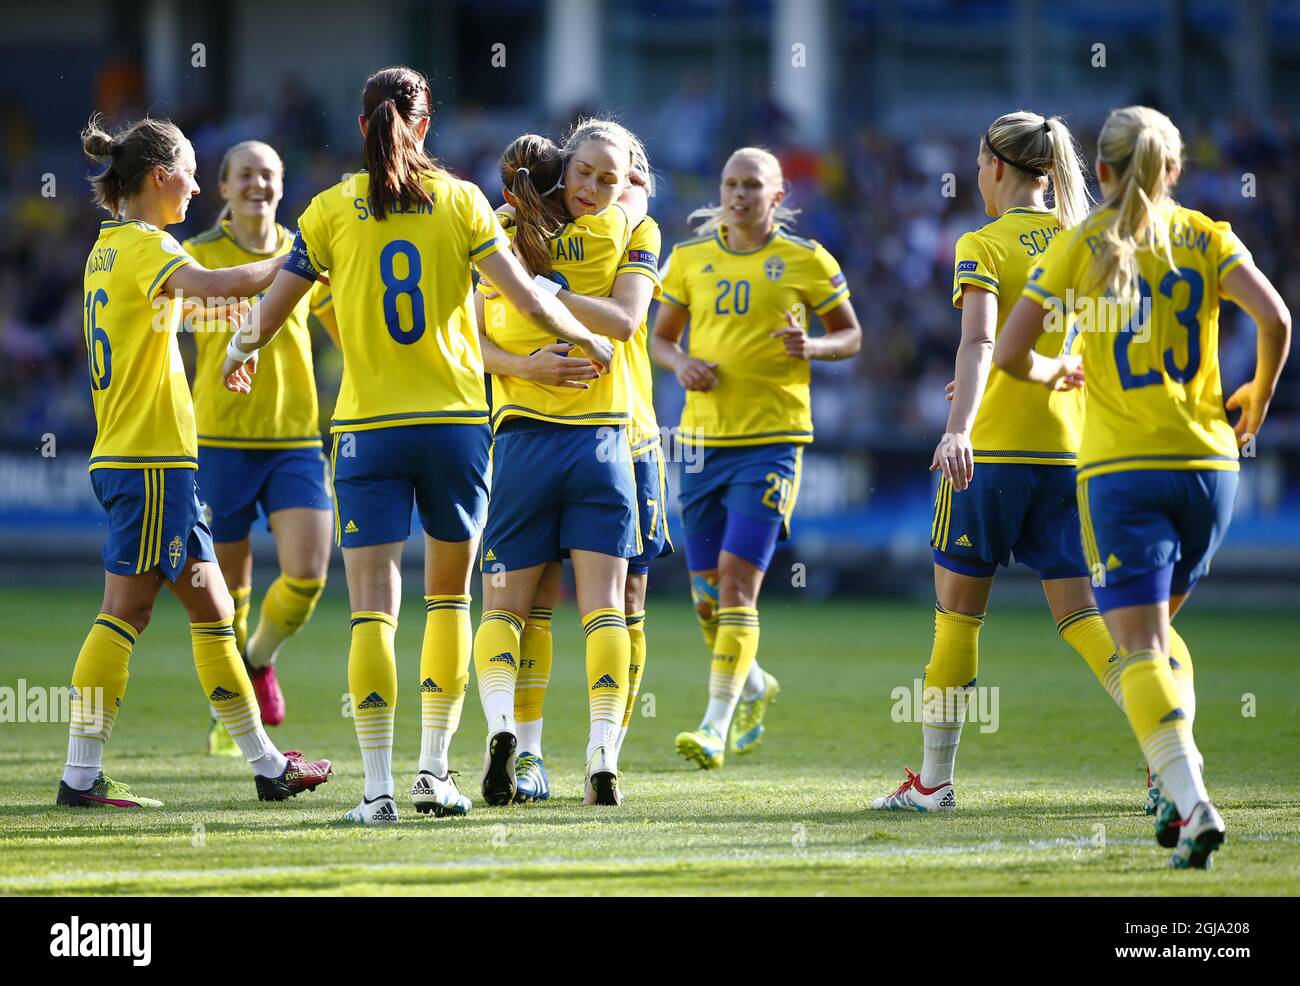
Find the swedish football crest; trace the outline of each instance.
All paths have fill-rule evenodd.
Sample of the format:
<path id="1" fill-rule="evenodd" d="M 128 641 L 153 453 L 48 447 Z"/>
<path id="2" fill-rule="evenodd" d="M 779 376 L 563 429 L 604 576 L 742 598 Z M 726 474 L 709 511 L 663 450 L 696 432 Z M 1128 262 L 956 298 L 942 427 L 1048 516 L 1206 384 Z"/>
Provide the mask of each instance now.
<path id="1" fill-rule="evenodd" d="M 769 280 L 774 282 L 779 280 L 785 269 L 785 264 L 782 258 L 778 256 L 771 256 L 764 262 L 764 273 Z"/>
<path id="2" fill-rule="evenodd" d="M 183 542 L 178 535 L 173 537 L 168 548 L 170 562 L 173 568 L 177 566 L 180 562 L 183 548 Z"/>

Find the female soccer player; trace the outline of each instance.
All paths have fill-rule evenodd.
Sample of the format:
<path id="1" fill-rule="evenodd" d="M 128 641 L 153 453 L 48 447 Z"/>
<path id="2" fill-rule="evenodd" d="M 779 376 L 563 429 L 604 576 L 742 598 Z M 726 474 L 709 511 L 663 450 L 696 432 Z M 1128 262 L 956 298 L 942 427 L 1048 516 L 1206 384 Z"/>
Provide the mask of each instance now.
<path id="1" fill-rule="evenodd" d="M 1253 439 L 1264 420 L 1289 348 L 1291 318 L 1282 300 L 1228 225 L 1177 204 L 1171 193 L 1181 172 L 1183 148 L 1180 132 L 1166 116 L 1148 107 L 1130 106 L 1111 112 L 1099 135 L 1097 168 L 1104 199 L 1083 224 L 1053 247 L 1034 272 L 995 346 L 994 362 L 1009 374 L 1059 390 L 1084 387 L 1087 425 L 1079 452 L 1077 492 L 1084 546 L 1099 606 L 1119 651 L 1122 704 L 1152 770 L 1162 779 L 1155 831 L 1159 845 L 1174 849 L 1171 866 L 1204 868 L 1224 838 L 1224 823 L 1208 797 L 1192 732 L 1195 699 L 1190 673 L 1180 682 L 1175 666 L 1188 667 L 1185 645 L 1179 647 L 1169 625 L 1222 542 L 1230 520 L 1237 482 L 1239 440 Z M 1241 305 L 1259 327 L 1256 375 L 1229 398 L 1227 408 L 1241 411 L 1234 430 L 1225 413 L 1218 359 L 1218 320 L 1221 297 Z M 1072 313 L 1084 338 L 1082 369 L 1074 356 L 1048 356 L 1035 346 L 1045 328 L 1044 308 L 1053 331 Z"/>
<path id="2" fill-rule="evenodd" d="M 620 751 L 626 736 L 646 664 L 645 601 L 650 560 L 672 552 L 665 513 L 667 494 L 647 349 L 647 314 L 650 301 L 658 289 L 659 227 L 648 215 L 633 230 L 608 299 L 590 299 L 562 288 L 556 296 L 587 324 L 623 337 L 629 325 L 636 325 L 612 370 L 623 377 L 628 396 L 628 434 L 637 489 L 636 495 L 643 552 L 629 561 L 624 600 L 631 652 L 625 709 L 615 746 Z M 542 753 L 543 704 L 553 662 L 552 615 L 562 589 L 562 566 L 557 560 L 546 565 L 521 634 L 520 668 L 515 689 L 515 714 L 519 752 L 515 764 L 516 802 L 548 800 L 551 791 Z M 573 153 L 584 134 L 601 128 L 618 134 L 631 148 L 633 174 L 651 197 L 655 186 L 644 146 L 636 136 L 611 120 L 589 120 L 573 130 L 563 152 L 537 144 L 514 144 L 503 160 L 503 180 L 518 180 L 521 167 L 530 183 L 522 188 L 522 197 L 539 196 L 532 208 L 561 223 L 593 213 L 593 175 Z M 519 377 L 554 386 L 586 387 L 597 374 L 589 361 L 573 359 L 556 347 L 543 347 L 524 357 L 502 350 L 484 336 L 485 365 L 494 375 Z M 518 212 L 520 203 L 507 184 L 504 189 L 508 204 Z M 531 150 L 531 160 L 518 152 Z"/>
<path id="3" fill-rule="evenodd" d="M 619 805 L 616 740 L 626 711 L 630 673 L 630 641 L 623 607 L 628 559 L 641 553 L 635 483 L 627 432 L 629 417 L 624 345 L 614 350 L 610 371 L 584 388 L 553 388 L 512 376 L 493 377 L 493 492 L 483 544 L 484 616 L 473 647 L 489 735 L 482 780 L 483 797 L 491 804 L 508 804 L 517 794 L 518 726 L 515 714 L 525 620 L 538 619 L 537 590 L 545 570 L 567 551 L 571 557 L 586 640 L 590 726 L 584 799 L 586 804 Z M 629 312 L 610 296 L 633 230 L 645 215 L 647 195 L 631 178 L 633 155 L 627 132 L 605 120 L 581 122 L 569 137 L 566 154 L 532 134 L 515 141 L 502 160 L 502 180 L 515 201 L 514 248 L 537 278 L 557 290 L 568 287 L 565 304 L 596 331 L 622 342 L 632 338 L 654 284 L 635 287 L 643 297 Z M 484 323 L 487 335 L 500 348 L 520 357 L 550 342 L 498 300 L 485 302 Z M 546 198 L 556 191 L 563 174 L 567 210 Z M 537 691 L 542 676 L 529 667 L 524 690 Z M 543 774 L 528 797 L 546 793 Z"/>
<path id="4" fill-rule="evenodd" d="M 259 357 L 257 390 L 248 397 L 227 392 L 218 376 L 229 338 L 222 324 L 203 325 L 194 334 L 198 354 L 193 389 L 199 449 L 198 486 L 208 507 L 216 555 L 234 601 L 236 643 L 247 663 L 264 724 L 277 725 L 284 720 L 284 699 L 275 674 L 275 662 L 282 645 L 308 621 L 323 591 L 328 567 L 333 517 L 319 430 L 319 418 L 308 321 L 309 307 L 332 322 L 328 286 L 318 283 L 314 297 L 301 300 L 288 319 L 286 333 Z M 183 243 L 186 252 L 212 270 L 289 253 L 294 235 L 275 221 L 283 190 L 283 163 L 272 146 L 248 140 L 227 150 L 219 170 L 219 189 L 225 205 L 215 227 Z M 252 590 L 252 556 L 249 532 L 260 508 L 274 536 L 281 574 L 267 589 L 256 630 L 249 639 L 247 629 Z M 222 754 L 234 748 L 215 716 L 209 736 L 209 753 Z"/>
<path id="5" fill-rule="evenodd" d="M 783 206 L 784 181 L 779 161 L 766 150 L 748 147 L 734 151 L 721 173 L 721 205 L 692 212 L 699 236 L 676 244 L 667 263 L 650 351 L 657 364 L 673 372 L 687 393 L 678 440 L 696 451 L 696 461 L 684 464 L 680 497 L 695 609 L 713 655 L 708 706 L 699 728 L 678 735 L 677 752 L 704 768 L 722 767 L 728 742 L 736 753 L 749 752 L 762 739 L 764 710 L 779 692 L 776 679 L 758 669 L 758 593 L 779 536 L 787 535 L 798 488 L 802 446 L 812 441 L 809 360 L 842 360 L 859 352 L 862 334 L 838 263 L 820 244 L 794 236 L 785 229 L 796 214 Z M 808 336 L 809 311 L 820 316 L 825 335 Z M 682 350 L 678 341 L 690 318 L 689 353 Z M 731 729 L 738 699 L 747 705 Z"/>
<path id="6" fill-rule="evenodd" d="M 1015 304 L 1032 268 L 1054 238 L 1086 217 L 1088 195 L 1076 145 L 1063 120 L 1018 111 L 997 118 L 979 141 L 978 185 L 990 223 L 959 238 L 956 250 L 952 304 L 962 311 L 953 400 L 945 434 L 935 450 L 931 471 L 942 471 L 931 538 L 937 601 L 931 659 L 924 672 L 926 690 L 922 718 L 924 757 L 920 775 L 910 772 L 896 792 L 872 801 L 872 809 L 948 812 L 956 807 L 952 775 L 967 702 L 977 675 L 979 637 L 997 568 L 1016 560 L 1037 570 L 1060 635 L 1076 648 L 1113 697 L 1119 698 L 1114 649 L 1091 593 L 1080 538 L 1073 469 L 1082 428 L 1082 395 L 1076 392 L 1050 392 L 1010 377 L 990 365 L 997 331 Z M 1067 338 L 1049 334 L 1037 346 L 1045 355 L 1058 356 Z M 1050 180 L 1054 209 L 1045 205 Z"/>
<path id="7" fill-rule="evenodd" d="M 84 327 L 98 433 L 89 465 L 95 493 L 108 515 L 109 533 L 103 554 L 106 573 L 104 604 L 82 647 L 72 677 L 73 696 L 68 758 L 56 803 L 69 806 L 158 807 L 162 802 L 137 796 L 102 772 L 102 756 L 125 692 L 132 646 L 148 624 L 160 588 L 165 582 L 188 611 L 196 670 L 216 715 L 253 768 L 259 800 L 282 800 L 327 781 L 330 761 L 310 762 L 296 752 L 281 753 L 266 735 L 234 635 L 232 601 L 214 554 L 209 529 L 203 522 L 193 474 L 198 462 L 194 411 L 176 338 L 183 297 L 224 299 L 257 295 L 273 278 L 280 262 L 273 258 L 223 270 L 207 270 L 185 253 L 164 227 L 181 222 L 197 189 L 194 149 L 172 122 L 146 118 L 111 136 L 93 119 L 82 136 L 85 154 L 108 165 L 92 182 L 95 203 L 109 212 L 85 266 Z"/>
<path id="8" fill-rule="evenodd" d="M 364 84 L 360 118 L 366 170 L 317 195 L 303 213 L 290 258 L 255 311 L 262 315 L 232 340 L 222 372 L 230 388 L 247 392 L 252 384 L 243 363 L 269 342 L 321 273 L 328 270 L 344 356 L 344 374 L 331 432 L 336 534 L 342 546 L 352 608 L 349 686 L 366 779 L 363 799 L 344 819 L 370 826 L 398 821 L 390 767 L 397 686 L 393 644 L 400 599 L 400 560 L 415 500 L 424 530 L 426 621 L 420 668 L 423 731 L 419 769 L 411 797 L 418 811 L 461 815 L 471 808 L 448 771 L 448 747 L 459 721 L 470 657 L 469 578 L 486 506 L 489 434 L 481 355 L 470 302 L 472 264 L 477 264 L 508 299 L 549 338 L 566 338 L 606 363 L 612 352 L 532 282 L 511 253 L 482 191 L 444 171 L 423 149 L 432 109 L 426 77 L 407 67 L 377 71 Z"/>

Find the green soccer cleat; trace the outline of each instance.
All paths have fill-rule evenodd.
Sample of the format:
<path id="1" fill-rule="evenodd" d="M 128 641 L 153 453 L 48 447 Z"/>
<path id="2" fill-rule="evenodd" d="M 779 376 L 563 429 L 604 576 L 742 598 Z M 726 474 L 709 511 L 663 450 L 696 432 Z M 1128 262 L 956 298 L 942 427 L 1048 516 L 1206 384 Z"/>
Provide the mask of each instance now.
<path id="1" fill-rule="evenodd" d="M 739 702 L 733 716 L 729 733 L 729 748 L 731 752 L 741 755 L 751 752 L 761 744 L 765 730 L 764 719 L 768 706 L 775 702 L 780 693 L 780 684 L 771 673 L 764 672 L 765 687 L 763 693 L 755 700 Z"/>
<path id="2" fill-rule="evenodd" d="M 1195 806 L 1186 822 L 1180 824 L 1179 837 L 1169 865 L 1176 869 L 1209 869 L 1212 863 L 1211 854 L 1225 842 L 1225 827 L 1222 819 L 1213 805 L 1207 802 L 1200 802 Z"/>
<path id="3" fill-rule="evenodd" d="M 90 788 L 83 790 L 74 789 L 61 780 L 56 799 L 56 805 L 72 807 L 154 808 L 159 808 L 164 805 L 161 801 L 133 794 L 126 784 L 112 780 L 101 772 L 95 782 Z"/>
<path id="4" fill-rule="evenodd" d="M 718 769 L 724 766 L 725 744 L 721 735 L 711 724 L 704 723 L 695 730 L 680 733 L 676 738 L 676 749 L 679 755 L 696 764 L 702 769 Z"/>
<path id="5" fill-rule="evenodd" d="M 242 753 L 222 723 L 216 719 L 212 719 L 207 738 L 208 756 L 241 757 Z"/>

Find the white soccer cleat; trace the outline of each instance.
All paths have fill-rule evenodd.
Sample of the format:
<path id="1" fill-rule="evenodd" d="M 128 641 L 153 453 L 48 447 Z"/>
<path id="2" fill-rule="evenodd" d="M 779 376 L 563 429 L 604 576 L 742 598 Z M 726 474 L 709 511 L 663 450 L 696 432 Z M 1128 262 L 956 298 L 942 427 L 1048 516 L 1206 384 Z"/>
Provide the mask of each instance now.
<path id="1" fill-rule="evenodd" d="M 420 771 L 411 789 L 411 800 L 418 813 L 432 813 L 437 817 L 466 815 L 472 808 L 470 800 L 459 791 L 450 771 L 442 779 L 428 771 Z"/>
<path id="2" fill-rule="evenodd" d="M 1223 820 L 1213 805 L 1208 802 L 1199 802 L 1193 809 L 1188 819 L 1180 824 L 1179 840 L 1170 861 L 1171 868 L 1209 868 L 1212 862 L 1210 856 L 1225 840 L 1225 828 Z"/>
<path id="3" fill-rule="evenodd" d="M 954 789 L 951 781 L 931 789 L 925 789 L 920 782 L 919 775 L 906 768 L 907 778 L 892 794 L 873 800 L 870 805 L 872 810 L 927 812 L 950 812 L 955 810 L 956 805 Z"/>
<path id="4" fill-rule="evenodd" d="M 363 799 L 357 807 L 347 812 L 342 817 L 342 821 L 369 826 L 378 826 L 398 824 L 399 818 L 394 798 L 386 795 L 371 800 Z"/>
<path id="5" fill-rule="evenodd" d="M 588 805 L 619 806 L 622 802 L 616 763 L 613 762 L 607 747 L 602 746 L 597 748 L 586 767 L 583 804 Z"/>

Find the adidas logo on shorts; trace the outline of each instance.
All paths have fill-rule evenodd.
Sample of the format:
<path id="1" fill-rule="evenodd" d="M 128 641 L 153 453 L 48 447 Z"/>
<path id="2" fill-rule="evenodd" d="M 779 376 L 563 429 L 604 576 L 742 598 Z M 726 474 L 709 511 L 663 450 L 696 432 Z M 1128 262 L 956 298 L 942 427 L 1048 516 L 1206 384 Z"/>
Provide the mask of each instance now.
<path id="1" fill-rule="evenodd" d="M 344 531 L 346 533 L 357 533 L 359 529 L 354 520 L 349 520 L 345 526 Z"/>
<path id="2" fill-rule="evenodd" d="M 972 547 L 972 542 L 967 534 L 962 534 L 955 542 L 955 546 L 966 547 Z"/>

